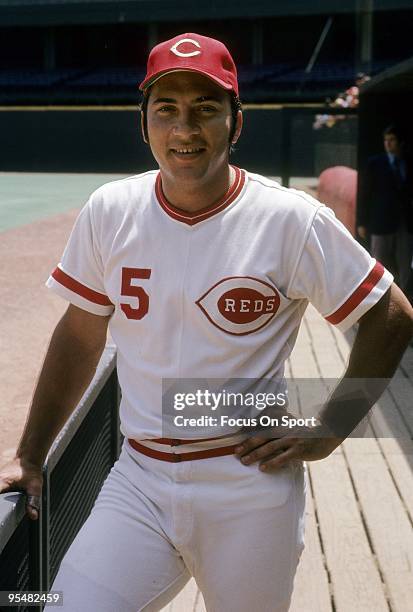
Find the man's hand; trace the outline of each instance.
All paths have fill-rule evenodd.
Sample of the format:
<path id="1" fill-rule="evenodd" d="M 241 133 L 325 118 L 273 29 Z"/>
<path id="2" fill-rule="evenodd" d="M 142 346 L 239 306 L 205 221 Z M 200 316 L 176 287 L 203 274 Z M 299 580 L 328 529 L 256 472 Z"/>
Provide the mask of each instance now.
<path id="1" fill-rule="evenodd" d="M 27 497 L 26 504 L 26 511 L 29 518 L 33 520 L 38 519 L 43 480 L 41 467 L 21 458 L 16 458 L 9 462 L 0 469 L 0 493 L 19 491 L 25 492 Z"/>
<path id="2" fill-rule="evenodd" d="M 249 465 L 258 461 L 260 470 L 270 472 L 278 470 L 293 461 L 310 461 L 324 459 L 334 451 L 342 442 L 343 438 L 326 437 L 325 430 L 320 428 L 320 437 L 317 437 L 317 428 L 313 428 L 311 431 L 305 428 L 299 428 L 290 431 L 287 435 L 280 438 L 268 439 L 268 435 L 257 435 L 249 438 L 235 449 L 236 454 L 243 464 Z"/>

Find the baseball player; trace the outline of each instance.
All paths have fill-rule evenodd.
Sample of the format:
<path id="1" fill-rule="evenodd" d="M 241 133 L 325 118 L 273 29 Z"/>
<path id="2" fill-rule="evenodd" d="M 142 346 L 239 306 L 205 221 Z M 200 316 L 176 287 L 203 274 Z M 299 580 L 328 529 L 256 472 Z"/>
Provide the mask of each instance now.
<path id="1" fill-rule="evenodd" d="M 41 487 L 41 466 L 52 442 L 91 379 L 104 346 L 108 327 L 118 349 L 118 374 L 122 392 L 121 429 L 125 439 L 121 454 L 104 484 L 91 513 L 64 558 L 53 587 L 64 592 L 64 611 L 130 612 L 159 610 L 167 604 L 193 575 L 203 594 L 208 612 L 288 611 L 296 569 L 303 546 L 305 487 L 303 461 L 325 458 L 340 444 L 344 436 L 318 437 L 287 436 L 263 439 L 259 434 L 246 437 L 241 427 L 218 430 L 211 425 L 182 430 L 182 436 L 166 437 L 162 413 L 162 382 L 192 379 L 261 380 L 283 379 L 284 363 L 290 354 L 308 301 L 331 323 L 344 330 L 360 322 L 346 375 L 359 378 L 391 377 L 412 334 L 412 309 L 388 272 L 354 240 L 329 209 L 307 195 L 229 164 L 230 149 L 240 137 L 242 122 L 236 68 L 228 49 L 219 41 L 188 32 L 156 46 L 149 57 L 146 77 L 142 83 L 142 132 L 160 168 L 105 185 L 94 192 L 79 215 L 62 258 L 46 285 L 71 303 L 54 332 L 34 396 L 32 407 L 16 456 L 2 471 L 2 490 L 24 489 L 28 496 L 28 514 L 35 520 Z M 330 403 L 322 416 L 330 429 L 332 408 Z"/>

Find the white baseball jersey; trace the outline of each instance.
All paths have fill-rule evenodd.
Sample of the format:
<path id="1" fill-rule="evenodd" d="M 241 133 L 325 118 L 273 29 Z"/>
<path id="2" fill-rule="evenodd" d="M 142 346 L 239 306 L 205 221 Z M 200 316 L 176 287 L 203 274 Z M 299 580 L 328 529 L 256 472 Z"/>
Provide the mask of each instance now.
<path id="1" fill-rule="evenodd" d="M 206 378 L 270 378 L 282 375 L 284 362 L 291 353 L 305 309 L 309 301 L 330 322 L 345 331 L 377 302 L 393 281 L 392 276 L 359 245 L 328 208 L 303 192 L 285 188 L 259 175 L 235 168 L 235 181 L 223 199 L 210 207 L 194 213 L 183 212 L 169 204 L 163 194 L 159 171 L 152 171 L 104 185 L 94 192 L 79 215 L 60 263 L 47 282 L 47 286 L 77 306 L 97 315 L 111 315 L 110 332 L 118 348 L 118 375 L 122 390 L 121 429 L 125 437 L 138 439 L 155 438 L 162 436 L 162 379 Z"/>

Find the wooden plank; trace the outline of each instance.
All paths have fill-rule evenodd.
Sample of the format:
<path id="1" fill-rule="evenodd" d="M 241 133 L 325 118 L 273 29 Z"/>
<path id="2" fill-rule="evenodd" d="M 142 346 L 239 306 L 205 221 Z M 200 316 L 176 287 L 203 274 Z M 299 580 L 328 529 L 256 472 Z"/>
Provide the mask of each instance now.
<path id="1" fill-rule="evenodd" d="M 311 486 L 308 486 L 307 496 L 306 519 L 305 547 L 300 561 L 295 580 L 290 612 L 316 611 L 321 612 L 331 612 L 332 608 L 329 584 L 329 578 L 321 545 L 316 518 L 315 507 Z M 300 378 L 319 378 L 319 372 L 313 351 L 311 337 L 308 331 L 308 326 L 304 323 L 300 329 L 296 345 L 290 359 L 290 372 L 299 385 L 295 392 L 300 396 Z M 312 466 L 306 465 L 311 479 Z M 308 317 L 308 309 L 304 319 Z"/>
<path id="2" fill-rule="evenodd" d="M 413 578 L 412 574 L 413 536 L 408 511 L 411 506 L 412 474 L 411 453 L 403 452 L 410 449 L 405 438 L 403 443 L 393 438 L 384 438 L 378 442 L 372 439 L 348 440 L 343 445 L 346 450 L 345 458 L 348 463 L 360 497 L 362 512 L 377 560 L 388 590 L 393 611 L 408 612 L 412 600 Z M 328 357 L 325 347 L 328 343 L 322 328 L 316 323 L 314 312 L 308 312 L 307 330 L 314 344 L 313 351 L 317 358 L 317 364 L 323 375 L 334 373 L 334 368 L 341 369 L 347 358 L 354 335 L 353 329 L 344 336 L 337 330 L 331 329 L 330 333 L 334 337 L 336 349 L 331 351 Z M 384 415 L 390 423 L 391 428 L 399 432 L 407 432 L 402 420 L 410 406 L 409 401 L 410 392 L 406 390 L 409 385 L 402 384 L 397 387 L 395 395 L 402 404 L 400 414 L 389 411 L 389 404 L 384 408 L 386 397 L 382 398 L 382 407 L 385 411 Z M 331 536 L 326 534 L 326 551 L 328 568 L 331 573 L 334 598 L 339 598 L 339 593 L 343 591 L 343 582 L 334 580 L 333 575 L 337 574 L 330 565 L 333 551 L 328 555 L 327 551 Z M 321 493 L 325 489 L 320 487 L 315 493 L 320 517 L 324 516 L 326 506 Z M 404 364 L 412 365 L 409 350 L 404 359 Z M 324 469 L 328 462 L 318 464 Z M 376 609 L 371 604 L 365 609 Z M 323 537 L 323 525 L 321 517 L 320 522 Z M 398 489 L 403 498 L 399 498 Z M 368 564 L 371 572 L 371 560 Z M 402 371 L 396 375 L 404 375 Z"/>
<path id="3" fill-rule="evenodd" d="M 374 409 L 374 415 L 372 421 L 372 426 L 378 438 L 378 444 L 396 488 L 400 496 L 408 514 L 410 520 L 413 525 L 413 442 L 407 429 L 404 420 L 397 409 L 393 396 L 387 390 L 378 403 L 377 409 Z"/>
<path id="4" fill-rule="evenodd" d="M 408 428 L 403 414 L 407 409 L 408 397 L 411 397 L 411 392 L 405 388 L 407 381 L 399 369 L 395 375 L 395 384 L 390 385 L 373 409 L 371 423 L 381 452 L 392 479 L 408 515 L 409 520 L 413 523 L 413 443 L 411 437 L 411 432 Z M 400 410 L 400 403 L 404 401 L 404 409 Z"/>
<path id="5" fill-rule="evenodd" d="M 411 438 L 413 435 L 413 412 L 411 408 L 411 399 L 413 395 L 413 381 L 405 376 L 400 367 L 396 372 L 389 386 L 389 391 L 394 398 L 398 409 L 409 431 Z"/>
<path id="6" fill-rule="evenodd" d="M 317 416 L 321 405 L 327 400 L 329 393 L 328 389 L 321 379 L 321 375 L 318 358 L 314 351 L 314 344 L 312 339 L 313 323 L 317 326 L 321 326 L 325 329 L 326 323 L 314 309 L 312 309 L 318 319 L 308 322 L 307 319 L 312 314 L 306 315 L 297 342 L 296 350 L 292 352 L 291 361 L 291 370 L 296 387 L 294 393 L 290 393 L 290 400 L 294 397 L 298 396 L 299 400 L 299 410 L 295 409 L 297 403 L 290 402 L 291 413 L 300 413 L 305 417 Z"/>
<path id="7" fill-rule="evenodd" d="M 319 373 L 324 378 L 336 379 L 342 375 L 344 367 L 340 356 L 338 352 L 336 344 L 332 342 L 333 338 L 328 329 L 330 325 L 324 321 L 320 315 L 312 308 L 309 312 L 309 316 L 304 321 L 312 346 L 316 361 Z"/>
<path id="8" fill-rule="evenodd" d="M 344 364 L 333 335 L 330 332 L 331 325 L 326 322 L 316 310 L 312 307 L 309 311 L 305 323 L 311 342 L 316 364 L 319 374 L 320 379 L 322 379 L 325 390 L 323 393 L 319 390 L 320 399 L 327 401 L 329 394 L 336 388 L 339 378 L 344 374 Z"/>
<path id="9" fill-rule="evenodd" d="M 403 402 L 405 407 L 411 414 L 411 391 L 402 368 L 398 368 L 394 378 L 397 384 L 390 384 L 390 390 L 385 392 L 372 411 L 372 428 L 378 440 L 378 444 L 408 513 L 411 521 L 413 522 L 413 443 L 402 412 L 397 404 Z M 333 326 L 328 327 L 334 336 L 338 349 L 344 360 L 346 359 L 350 349 L 348 342 L 352 341 L 354 330 L 347 338 Z M 402 361 L 402 367 L 408 365 L 413 373 L 413 349 L 409 346 Z"/>
<path id="10" fill-rule="evenodd" d="M 335 452 L 325 461 L 311 463 L 312 484 L 317 502 L 319 525 L 331 583 L 336 612 L 364 612 L 369 609 L 378 612 L 389 612 L 383 583 L 371 552 L 351 483 L 350 477 L 342 454 Z"/>
<path id="11" fill-rule="evenodd" d="M 331 587 L 335 608 L 338 612 L 350 610 L 363 612 L 368 609 L 387 611 L 388 606 L 379 570 L 374 560 L 354 493 L 345 459 L 338 450 L 325 461 L 312 463 L 311 468 L 314 494 L 317 502 L 319 525 L 331 583 Z M 323 321 L 314 310 L 310 311 L 306 323 L 308 334 L 311 338 L 318 368 L 329 386 L 334 387 L 338 379 L 343 373 L 349 350 L 348 345 L 342 334 Z"/>
<path id="12" fill-rule="evenodd" d="M 295 579 L 291 604 L 289 612 L 332 612 L 332 608 L 329 587 L 329 582 L 322 551 L 319 537 L 311 488 L 309 487 L 307 498 L 306 511 L 305 547 L 300 560 Z"/>
<path id="13" fill-rule="evenodd" d="M 410 440 L 398 440 L 391 438 L 379 439 L 379 444 L 392 477 L 394 478 L 395 484 L 408 514 L 411 523 L 413 524 L 413 442 Z"/>
<path id="14" fill-rule="evenodd" d="M 328 330 L 334 341 L 335 346 L 339 356 L 342 361 L 343 365 L 347 364 L 351 346 L 354 338 L 349 338 L 347 339 L 345 334 L 338 329 L 333 325 L 328 325 Z"/>
<path id="15" fill-rule="evenodd" d="M 407 349 L 402 359 L 401 364 L 401 368 L 404 374 L 411 380 L 413 380 L 413 347 L 410 345 Z"/>
<path id="16" fill-rule="evenodd" d="M 305 323 L 313 348 L 320 374 L 325 378 L 337 378 L 342 376 L 344 368 L 344 361 L 338 347 L 338 343 L 332 330 L 333 326 L 326 322 L 314 308 L 310 308 Z"/>
<path id="17" fill-rule="evenodd" d="M 319 378 L 319 372 L 316 365 L 315 356 L 313 352 L 311 338 L 308 332 L 307 326 L 304 324 L 301 326 L 295 347 L 290 358 L 291 372 L 294 378 Z"/>
<path id="18" fill-rule="evenodd" d="M 409 445 L 404 447 L 402 443 L 411 441 L 411 435 L 404 418 L 399 409 L 394 395 L 388 387 L 380 398 L 376 405 L 372 408 L 370 422 L 377 438 L 383 439 L 390 438 L 398 440 L 401 446 L 408 451 Z"/>
<path id="19" fill-rule="evenodd" d="M 368 439 L 359 440 L 355 439 L 349 439 L 344 442 L 344 452 L 349 465 L 372 546 L 388 590 L 391 608 L 393 612 L 408 612 L 411 608 L 411 604 L 413 600 L 413 533 L 412 526 L 403 503 L 398 494 L 381 451 L 377 452 L 378 444 L 376 440 Z"/>

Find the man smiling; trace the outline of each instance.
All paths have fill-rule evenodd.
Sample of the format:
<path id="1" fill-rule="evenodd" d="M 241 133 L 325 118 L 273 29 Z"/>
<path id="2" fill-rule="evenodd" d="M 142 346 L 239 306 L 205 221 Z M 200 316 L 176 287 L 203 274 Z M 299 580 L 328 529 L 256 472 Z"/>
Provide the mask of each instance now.
<path id="1" fill-rule="evenodd" d="M 226 192 L 235 174 L 228 163 L 229 139 L 232 130 L 231 143 L 235 144 L 241 131 L 242 113 L 238 110 L 235 120 L 231 115 L 231 98 L 225 90 L 203 75 L 187 72 L 174 72 L 157 80 L 146 95 L 143 128 L 154 156 L 162 171 L 162 184 L 163 192 L 168 201 L 184 209 L 192 212 L 210 206 Z M 185 182 L 185 191 L 183 194 L 181 180 Z M 235 130 L 231 129 L 235 122 Z"/>
<path id="2" fill-rule="evenodd" d="M 180 438 L 167 437 L 162 402 L 163 380 L 175 381 L 177 387 L 191 379 L 241 381 L 257 380 L 258 384 L 283 380 L 284 364 L 291 352 L 306 305 L 310 301 L 328 321 L 344 330 L 359 321 L 359 328 L 346 373 L 349 378 L 386 378 L 392 375 L 412 334 L 412 309 L 389 273 L 352 238 L 329 209 L 310 197 L 229 164 L 230 149 L 240 135 L 242 124 L 236 69 L 230 53 L 221 42 L 195 34 L 182 34 L 155 47 L 149 56 L 147 76 L 143 82 L 142 130 L 160 169 L 104 185 L 93 194 L 81 212 L 60 263 L 46 284 L 71 304 L 54 332 L 16 457 L 0 474 L 0 491 L 21 488 L 28 494 L 28 515 L 36 520 L 41 489 L 41 468 L 48 449 L 92 377 L 105 343 L 108 325 L 118 349 L 117 369 L 122 393 L 120 419 L 125 440 L 120 458 L 112 469 L 87 520 L 64 557 L 53 588 L 64 592 L 63 608 L 69 612 L 128 612 L 161 610 L 194 575 L 203 594 L 208 612 L 287 612 L 295 573 L 303 545 L 305 486 L 303 461 L 326 458 L 350 432 L 362 414 L 353 414 L 337 430 L 335 397 L 324 410 L 318 437 L 245 435 L 242 430 L 224 426 L 218 429 L 206 418 L 199 427 L 187 427 Z M 362 410 L 367 410 L 375 398 L 369 397 Z M 326 438 L 324 425 L 333 432 Z"/>

